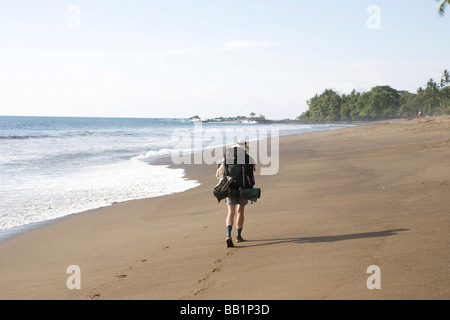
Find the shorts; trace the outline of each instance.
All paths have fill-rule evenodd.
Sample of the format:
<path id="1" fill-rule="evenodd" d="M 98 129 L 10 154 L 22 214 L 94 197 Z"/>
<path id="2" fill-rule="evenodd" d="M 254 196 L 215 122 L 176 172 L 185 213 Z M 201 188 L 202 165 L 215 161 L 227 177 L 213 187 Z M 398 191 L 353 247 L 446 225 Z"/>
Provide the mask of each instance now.
<path id="1" fill-rule="evenodd" d="M 245 198 L 241 196 L 237 196 L 239 197 L 227 197 L 226 200 L 226 205 L 237 205 L 244 206 L 248 204 L 248 200 Z"/>

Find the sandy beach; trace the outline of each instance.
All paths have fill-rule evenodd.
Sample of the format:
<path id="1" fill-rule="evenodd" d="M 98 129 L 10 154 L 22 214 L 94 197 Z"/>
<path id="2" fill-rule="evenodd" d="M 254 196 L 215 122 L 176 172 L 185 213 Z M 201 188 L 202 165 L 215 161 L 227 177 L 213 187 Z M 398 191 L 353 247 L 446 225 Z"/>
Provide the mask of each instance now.
<path id="1" fill-rule="evenodd" d="M 0 243 L 0 299 L 159 299 L 163 300 L 244 299 L 450 299 L 450 116 L 400 120 L 335 130 L 280 137 L 280 165 L 277 175 L 256 176 L 257 187 L 262 189 L 261 200 L 247 206 L 243 234 L 247 241 L 240 243 L 234 248 L 226 248 L 225 239 L 226 205 L 213 197 L 212 190 L 217 182 L 214 165 L 186 165 L 187 177 L 201 182 L 201 186 L 184 192 L 167 196 L 126 202 L 67 217 L 15 236 Z M 67 268 L 72 265 L 80 266 L 80 289 L 69 290 L 67 286 Z M 379 266 L 380 289 L 369 289 L 367 267 Z"/>

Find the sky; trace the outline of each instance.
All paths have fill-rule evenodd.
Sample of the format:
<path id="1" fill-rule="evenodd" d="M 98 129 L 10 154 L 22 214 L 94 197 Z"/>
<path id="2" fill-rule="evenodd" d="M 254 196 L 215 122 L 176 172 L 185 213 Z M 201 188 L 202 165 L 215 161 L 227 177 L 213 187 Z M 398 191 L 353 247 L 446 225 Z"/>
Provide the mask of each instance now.
<path id="1" fill-rule="evenodd" d="M 330 88 L 341 94 L 356 90 L 362 92 L 378 85 L 388 85 L 396 89 L 414 92 L 431 78 L 439 81 L 444 69 L 450 69 L 450 6 L 445 16 L 438 15 L 439 2 L 435 0 L 321 0 L 69 0 L 16 0 L 0 2 L 0 115 L 37 116 L 139 117 L 150 118 L 186 118 L 196 115 L 205 118 L 236 116 L 263 115 L 270 119 L 294 119 L 308 109 L 307 100 Z"/>

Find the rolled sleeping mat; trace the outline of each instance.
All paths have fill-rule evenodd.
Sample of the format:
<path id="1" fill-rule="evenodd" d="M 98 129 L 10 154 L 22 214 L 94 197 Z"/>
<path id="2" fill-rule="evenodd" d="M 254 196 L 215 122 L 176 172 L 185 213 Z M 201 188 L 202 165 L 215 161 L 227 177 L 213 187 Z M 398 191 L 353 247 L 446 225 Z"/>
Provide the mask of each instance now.
<path id="1" fill-rule="evenodd" d="M 259 199 L 261 195 L 261 189 L 259 188 L 250 188 L 246 189 L 242 189 L 241 194 L 244 198 L 248 200 L 253 202 L 257 202 L 257 199 Z"/>

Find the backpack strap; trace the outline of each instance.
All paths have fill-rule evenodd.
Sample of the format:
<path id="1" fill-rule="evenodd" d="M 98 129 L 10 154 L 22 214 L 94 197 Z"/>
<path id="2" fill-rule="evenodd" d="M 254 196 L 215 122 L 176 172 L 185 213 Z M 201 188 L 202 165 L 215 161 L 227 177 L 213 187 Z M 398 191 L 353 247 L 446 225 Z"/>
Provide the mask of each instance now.
<path id="1" fill-rule="evenodd" d="M 228 174 L 229 174 L 227 165 L 226 160 L 226 148 L 223 155 L 223 164 L 224 169 L 223 173 L 224 171 L 224 176 L 228 176 Z"/>

